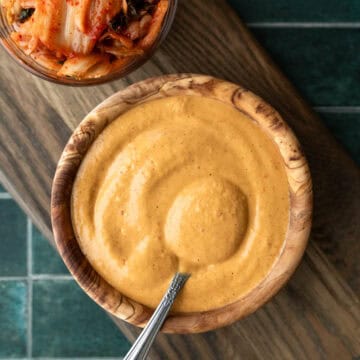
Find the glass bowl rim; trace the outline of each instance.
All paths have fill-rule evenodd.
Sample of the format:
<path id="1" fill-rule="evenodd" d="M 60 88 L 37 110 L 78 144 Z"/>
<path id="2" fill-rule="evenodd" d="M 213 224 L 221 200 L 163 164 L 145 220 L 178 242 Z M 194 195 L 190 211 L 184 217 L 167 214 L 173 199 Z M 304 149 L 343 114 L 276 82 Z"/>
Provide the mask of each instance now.
<path id="1" fill-rule="evenodd" d="M 178 0 L 169 0 L 169 7 L 166 15 L 163 21 L 162 27 L 157 38 L 150 48 L 142 55 L 137 57 L 124 67 L 106 75 L 98 77 L 86 79 L 78 79 L 64 76 L 60 77 L 50 70 L 36 62 L 31 56 L 24 53 L 8 36 L 11 30 L 11 26 L 7 21 L 2 7 L 0 3 L 0 43 L 5 51 L 11 58 L 14 61 L 24 69 L 34 75 L 42 79 L 58 84 L 77 87 L 96 85 L 107 83 L 122 78 L 136 70 L 146 63 L 153 55 L 156 50 L 161 44 L 169 33 L 174 20 L 178 4 Z"/>

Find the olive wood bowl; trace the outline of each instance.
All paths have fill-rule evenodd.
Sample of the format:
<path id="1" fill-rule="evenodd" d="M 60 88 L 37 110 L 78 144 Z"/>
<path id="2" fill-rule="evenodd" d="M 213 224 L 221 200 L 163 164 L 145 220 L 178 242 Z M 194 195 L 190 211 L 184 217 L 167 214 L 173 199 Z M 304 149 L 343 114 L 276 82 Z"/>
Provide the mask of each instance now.
<path id="1" fill-rule="evenodd" d="M 72 134 L 63 152 L 58 164 L 53 182 L 51 200 L 51 217 L 54 236 L 60 254 L 72 275 L 85 292 L 96 302 L 111 314 L 132 324 L 142 327 L 146 324 L 152 314 L 153 310 L 124 296 L 103 279 L 92 267 L 82 252 L 75 236 L 71 216 L 71 195 L 73 183 L 82 160 L 94 140 L 105 127 L 120 115 L 135 106 L 149 100 L 178 95 L 199 95 L 215 99 L 231 105 L 246 115 L 266 131 L 279 148 L 285 166 L 288 179 L 290 203 L 290 221 L 283 249 L 268 275 L 249 293 L 235 302 L 209 311 L 192 313 L 173 313 L 166 319 L 162 331 L 172 333 L 191 333 L 202 332 L 218 328 L 229 324 L 252 313 L 271 298 L 287 281 L 298 265 L 305 250 L 311 226 L 312 202 L 312 187 L 310 174 L 307 162 L 296 138 L 279 113 L 257 96 L 238 85 L 208 76 L 188 74 L 175 74 L 149 79 L 132 85 L 108 98 L 88 114 Z"/>

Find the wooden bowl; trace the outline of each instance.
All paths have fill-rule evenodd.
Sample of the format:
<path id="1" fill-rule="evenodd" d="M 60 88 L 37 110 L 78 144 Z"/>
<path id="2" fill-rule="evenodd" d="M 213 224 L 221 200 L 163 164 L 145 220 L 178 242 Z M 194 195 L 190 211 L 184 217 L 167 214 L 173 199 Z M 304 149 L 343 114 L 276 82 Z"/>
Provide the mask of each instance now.
<path id="1" fill-rule="evenodd" d="M 106 126 L 124 112 L 145 101 L 178 95 L 200 95 L 219 100 L 233 106 L 256 122 L 273 138 L 281 153 L 286 169 L 289 185 L 290 207 L 290 222 L 283 250 L 267 277 L 246 296 L 233 303 L 223 307 L 200 313 L 183 313 L 170 315 L 164 324 L 163 331 L 171 333 L 191 333 L 207 331 L 227 325 L 253 312 L 271 298 L 287 281 L 299 263 L 306 247 L 311 225 L 312 201 L 312 185 L 308 166 L 297 139 L 279 114 L 270 106 L 254 94 L 237 85 L 208 76 L 185 74 L 178 74 L 149 79 L 135 84 L 111 96 L 88 114 L 73 133 L 60 158 L 53 183 L 51 202 L 51 214 L 54 236 L 60 254 L 71 273 L 82 288 L 90 297 L 106 310 L 117 317 L 137 326 L 144 326 L 152 314 L 152 310 L 124 296 L 104 280 L 92 267 L 81 251 L 74 233 L 71 217 L 70 202 L 73 183 L 78 169 L 83 158 L 94 140 Z"/>

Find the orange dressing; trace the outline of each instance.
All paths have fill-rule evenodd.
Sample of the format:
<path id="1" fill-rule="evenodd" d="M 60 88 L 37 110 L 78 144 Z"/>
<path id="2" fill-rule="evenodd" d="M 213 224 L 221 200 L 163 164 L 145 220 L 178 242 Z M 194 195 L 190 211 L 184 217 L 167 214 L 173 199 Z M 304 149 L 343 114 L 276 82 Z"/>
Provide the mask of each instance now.
<path id="1" fill-rule="evenodd" d="M 289 200 L 287 179 L 281 155 L 271 138 L 252 120 L 231 106 L 209 98 L 192 96 L 177 96 L 144 103 L 123 114 L 109 125 L 97 138 L 84 158 L 77 175 L 72 194 L 72 219 L 80 246 L 85 255 L 100 275 L 123 294 L 151 308 L 156 307 L 176 271 L 188 271 L 192 274 L 174 305 L 174 311 L 187 312 L 210 310 L 231 303 L 246 295 L 264 279 L 278 258 L 284 243 L 289 221 Z"/>

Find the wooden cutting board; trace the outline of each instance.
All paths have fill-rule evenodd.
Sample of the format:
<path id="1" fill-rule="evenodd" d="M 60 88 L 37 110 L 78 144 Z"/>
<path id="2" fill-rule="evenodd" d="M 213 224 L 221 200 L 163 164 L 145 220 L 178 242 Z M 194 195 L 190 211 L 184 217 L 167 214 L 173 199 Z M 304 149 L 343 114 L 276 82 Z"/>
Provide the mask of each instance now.
<path id="1" fill-rule="evenodd" d="M 160 335 L 152 352 L 153 359 L 284 359 L 350 359 L 360 355 L 360 304 L 355 292 L 360 293 L 360 266 L 357 260 L 359 252 L 360 176 L 359 169 L 338 145 L 317 117 L 284 77 L 227 4 L 222 0 L 180 0 L 176 21 L 168 38 L 149 63 L 125 79 L 101 86 L 86 88 L 71 88 L 52 84 L 36 78 L 22 70 L 1 50 L 0 75 L 0 179 L 45 235 L 51 240 L 49 211 L 51 183 L 57 161 L 72 130 L 93 107 L 116 91 L 135 81 L 164 73 L 185 72 L 206 73 L 239 83 L 261 96 L 276 108 L 294 129 L 304 147 L 313 175 L 315 202 L 314 223 L 312 237 L 303 262 L 290 282 L 272 301 L 254 314 L 229 327 L 201 335 Z M 132 340 L 137 334 L 137 330 L 121 321 L 117 322 L 122 331 Z M 327 251 L 337 268 L 328 262 L 318 245 Z"/>

